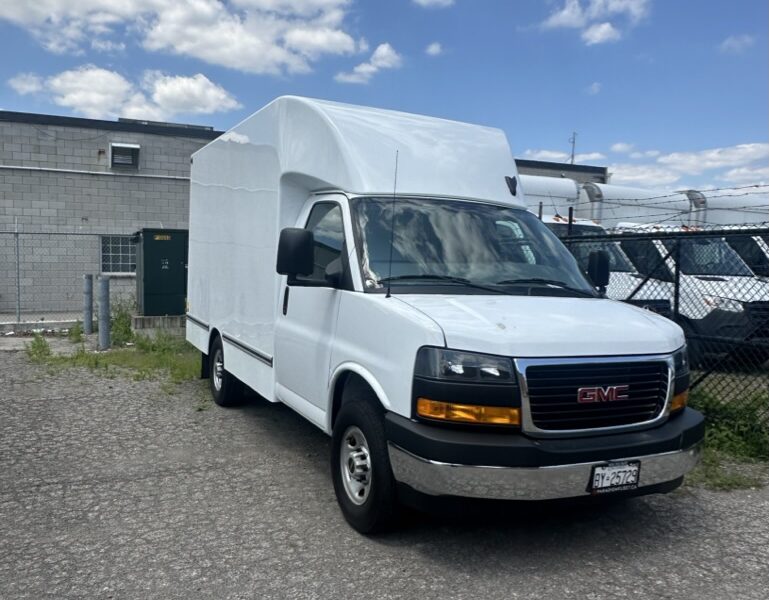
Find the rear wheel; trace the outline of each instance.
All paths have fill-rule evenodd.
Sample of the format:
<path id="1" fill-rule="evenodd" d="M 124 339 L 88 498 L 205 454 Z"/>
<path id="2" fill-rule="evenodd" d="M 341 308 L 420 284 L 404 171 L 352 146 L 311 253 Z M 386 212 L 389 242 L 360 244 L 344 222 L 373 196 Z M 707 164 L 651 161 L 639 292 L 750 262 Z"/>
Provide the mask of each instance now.
<path id="1" fill-rule="evenodd" d="M 338 503 L 345 518 L 352 527 L 361 533 L 367 534 L 386 530 L 393 525 L 397 514 L 396 489 L 388 454 L 381 411 L 367 398 L 349 399 L 342 407 L 333 428 L 331 466 L 333 483 Z"/>
<path id="2" fill-rule="evenodd" d="M 217 405 L 226 407 L 235 406 L 241 404 L 243 400 L 243 384 L 225 369 L 223 345 L 220 337 L 216 337 L 211 346 L 209 357 L 209 383 L 212 396 L 214 401 Z"/>

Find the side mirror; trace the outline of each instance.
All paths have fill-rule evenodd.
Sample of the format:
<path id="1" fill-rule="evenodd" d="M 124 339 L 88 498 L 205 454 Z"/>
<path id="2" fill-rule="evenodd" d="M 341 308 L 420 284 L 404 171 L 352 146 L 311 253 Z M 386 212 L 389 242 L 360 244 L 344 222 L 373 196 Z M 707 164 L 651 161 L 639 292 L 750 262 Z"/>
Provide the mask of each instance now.
<path id="1" fill-rule="evenodd" d="M 597 288 L 602 289 L 608 285 L 610 276 L 610 261 L 608 252 L 604 250 L 590 251 L 588 263 L 588 276 Z"/>
<path id="2" fill-rule="evenodd" d="M 301 228 L 285 228 L 280 233 L 277 256 L 277 263 L 276 270 L 278 274 L 294 277 L 298 275 L 312 275 L 314 268 L 314 237 L 312 232 Z"/>

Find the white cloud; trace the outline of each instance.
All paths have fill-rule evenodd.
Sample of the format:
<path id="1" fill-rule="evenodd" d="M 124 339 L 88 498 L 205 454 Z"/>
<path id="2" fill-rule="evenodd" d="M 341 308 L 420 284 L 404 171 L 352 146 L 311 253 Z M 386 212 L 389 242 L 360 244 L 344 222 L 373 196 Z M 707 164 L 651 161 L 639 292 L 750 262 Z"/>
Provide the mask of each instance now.
<path id="1" fill-rule="evenodd" d="M 402 58 L 393 48 L 389 43 L 383 43 L 376 48 L 368 61 L 359 64 L 350 72 L 340 72 L 335 76 L 335 80 L 342 83 L 347 83 L 364 84 L 368 83 L 377 72 L 383 69 L 392 69 L 400 67 L 402 63 Z"/>
<path id="2" fill-rule="evenodd" d="M 297 27 L 286 32 L 284 38 L 286 47 L 296 51 L 306 57 L 312 59 L 316 59 L 324 53 L 349 54 L 356 51 L 356 43 L 352 37 L 343 31 L 329 28 Z"/>
<path id="3" fill-rule="evenodd" d="M 739 54 L 754 45 L 755 41 L 755 37 L 747 34 L 743 34 L 739 35 L 734 35 L 726 37 L 718 46 L 720 52 L 730 54 Z"/>
<path id="4" fill-rule="evenodd" d="M 608 167 L 611 174 L 611 183 L 621 185 L 633 185 L 650 188 L 657 188 L 674 183 L 680 179 L 681 175 L 669 169 L 655 165 L 619 164 L 613 164 Z"/>
<path id="5" fill-rule="evenodd" d="M 629 157 L 633 159 L 648 158 L 654 158 L 660 155 L 662 153 L 658 150 L 649 150 L 645 151 L 635 151 L 630 153 Z"/>
<path id="6" fill-rule="evenodd" d="M 703 188 L 706 182 L 716 179 L 738 185 L 764 182 L 769 180 L 769 143 L 751 143 L 691 152 L 676 152 L 662 155 L 656 150 L 639 151 L 630 153 L 629 157 L 635 159 L 657 159 L 653 162 L 629 164 L 624 163 L 611 165 L 612 183 L 634 185 L 645 187 L 659 187 L 675 183 L 678 188 L 685 187 L 682 182 L 695 189 Z M 708 172 L 706 179 L 699 177 Z"/>
<path id="7" fill-rule="evenodd" d="M 587 15 L 590 20 L 598 20 L 613 16 L 625 16 L 632 24 L 636 24 L 648 15 L 650 0 L 590 0 L 587 10 Z"/>
<path id="8" fill-rule="evenodd" d="M 599 82 L 593 82 L 586 88 L 586 92 L 590 95 L 596 95 L 600 92 L 602 88 L 602 84 Z"/>
<path id="9" fill-rule="evenodd" d="M 241 106 L 231 94 L 202 75 L 186 76 L 167 75 L 156 71 L 146 71 L 139 85 L 134 84 L 119 73 L 92 65 L 84 65 L 76 69 L 61 72 L 44 80 L 35 74 L 26 74 L 22 77 L 35 78 L 39 86 L 28 86 L 28 91 L 23 91 L 23 86 L 13 87 L 20 93 L 43 92 L 49 96 L 52 102 L 89 118 L 115 118 L 120 116 L 151 120 L 165 120 L 179 114 L 207 114 L 235 109 Z M 19 80 L 20 75 L 10 81 Z"/>
<path id="10" fill-rule="evenodd" d="M 618 21 L 629 27 L 635 26 L 649 14 L 650 0 L 564 0 L 562 6 L 551 13 L 541 24 L 542 29 L 570 28 L 582 29 L 581 38 L 588 45 L 593 45 L 621 39 L 622 33 Z"/>
<path id="11" fill-rule="evenodd" d="M 581 37 L 587 46 L 620 40 L 621 38 L 621 33 L 609 22 L 603 22 L 592 25 L 584 30 L 581 35 Z"/>
<path id="12" fill-rule="evenodd" d="M 570 159 L 570 154 L 566 152 L 553 150 L 541 149 L 534 150 L 528 149 L 524 151 L 524 157 L 528 159 L 555 162 L 568 162 Z M 581 163 L 606 159 L 605 155 L 599 152 L 590 152 L 588 153 L 579 153 L 575 155 L 575 163 Z"/>
<path id="13" fill-rule="evenodd" d="M 438 42 L 433 42 L 426 47 L 425 51 L 427 55 L 432 56 L 438 56 L 442 54 L 443 50 L 442 45 Z"/>
<path id="14" fill-rule="evenodd" d="M 427 8 L 442 8 L 450 6 L 454 4 L 454 0 L 413 0 L 414 3 L 420 6 Z"/>
<path id="15" fill-rule="evenodd" d="M 208 114 L 216 112 L 224 112 L 235 109 L 241 106 L 224 88 L 212 82 L 201 73 L 191 76 L 168 75 L 158 72 L 149 72 L 145 74 L 142 87 L 149 92 L 153 103 L 169 114 Z"/>
<path id="16" fill-rule="evenodd" d="M 238 133 L 233 131 L 229 131 L 224 134 L 217 139 L 224 141 L 229 141 L 240 144 L 247 144 L 251 141 L 247 135 Z"/>
<path id="17" fill-rule="evenodd" d="M 546 150 L 536 150 L 526 149 L 523 155 L 528 159 L 545 161 L 564 162 L 569 160 L 570 156 L 568 153 L 560 151 Z"/>
<path id="18" fill-rule="evenodd" d="M 594 161 L 598 161 L 606 159 L 605 155 L 599 152 L 591 152 L 587 153 L 581 153 L 575 154 L 575 163 L 581 163 Z"/>
<path id="19" fill-rule="evenodd" d="M 541 25 L 545 28 L 582 28 L 586 23 L 586 18 L 580 2 L 580 0 L 565 0 L 564 6 L 560 9 L 553 12 Z"/>
<path id="20" fill-rule="evenodd" d="M 43 81 L 41 77 L 33 73 L 21 73 L 10 79 L 8 83 L 12 89 L 21 95 L 25 95 L 42 91 L 43 87 Z"/>
<path id="21" fill-rule="evenodd" d="M 611 145 L 610 150 L 616 153 L 628 153 L 632 151 L 635 145 L 629 143 L 623 142 L 618 142 Z"/>
<path id="22" fill-rule="evenodd" d="M 74 70 L 65 71 L 47 79 L 46 86 L 55 104 L 68 108 L 89 118 L 100 118 L 121 116 L 127 107 L 130 111 L 142 103 L 142 97 L 134 95 L 132 84 L 118 73 L 91 65 L 87 65 Z M 157 111 L 147 110 L 147 119 L 160 119 Z"/>
<path id="23" fill-rule="evenodd" d="M 719 179 L 735 183 L 741 183 L 745 184 L 769 182 L 769 166 L 758 166 L 754 167 L 740 167 L 732 169 L 720 176 Z"/>
<path id="24" fill-rule="evenodd" d="M 124 51 L 126 47 L 125 43 L 121 42 L 115 42 L 107 39 L 95 38 L 91 40 L 91 47 L 94 51 L 109 53 L 115 53 Z"/>
<path id="25" fill-rule="evenodd" d="M 100 51 L 115 52 L 125 47 L 125 43 L 137 37 L 145 50 L 178 54 L 250 73 L 293 73 L 310 71 L 313 63 L 325 55 L 346 55 L 361 49 L 343 26 L 350 0 L 233 0 L 229 3 L 218 0 L 133 0 L 126 2 L 111 0 L 36 0 L 32 2 L 0 2 L 0 20 L 8 21 L 28 31 L 50 52 L 80 54 L 85 45 Z"/>
<path id="26" fill-rule="evenodd" d="M 699 174 L 706 170 L 731 167 L 739 167 L 760 160 L 765 162 L 769 161 L 769 143 L 752 143 L 692 152 L 677 152 L 659 156 L 657 162 L 675 170 L 691 174 Z"/>

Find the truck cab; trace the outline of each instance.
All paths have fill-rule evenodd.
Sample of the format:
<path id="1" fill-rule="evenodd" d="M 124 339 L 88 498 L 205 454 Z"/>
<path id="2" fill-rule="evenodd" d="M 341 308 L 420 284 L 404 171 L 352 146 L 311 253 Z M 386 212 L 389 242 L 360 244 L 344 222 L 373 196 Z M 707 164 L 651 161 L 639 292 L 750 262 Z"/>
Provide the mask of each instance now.
<path id="1" fill-rule="evenodd" d="M 223 407 L 239 403 L 245 385 L 270 402 L 283 402 L 331 436 L 330 475 L 341 511 L 352 527 L 367 534 L 392 525 L 400 503 L 420 498 L 424 507 L 442 496 L 536 501 L 587 496 L 632 495 L 673 490 L 696 464 L 704 429 L 702 415 L 688 407 L 689 369 L 684 334 L 676 324 L 645 310 L 601 297 L 563 244 L 526 206 L 506 137 L 497 129 L 397 112 L 286 96 L 275 101 L 193 155 L 191 184 L 188 340 L 200 350 L 203 376 L 209 377 L 213 399 Z M 594 256 L 596 283 L 608 283 L 608 258 L 599 253 Z"/>

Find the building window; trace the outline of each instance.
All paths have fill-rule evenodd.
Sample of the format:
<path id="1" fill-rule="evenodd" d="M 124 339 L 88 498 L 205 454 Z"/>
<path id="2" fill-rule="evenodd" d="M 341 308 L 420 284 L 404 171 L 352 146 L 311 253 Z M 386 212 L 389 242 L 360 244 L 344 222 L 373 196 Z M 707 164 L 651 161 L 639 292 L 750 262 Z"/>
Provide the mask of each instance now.
<path id="1" fill-rule="evenodd" d="M 138 169 L 139 163 L 139 155 L 140 147 L 138 144 L 118 143 L 112 143 L 110 148 L 111 150 L 111 167 L 121 169 Z"/>
<path id="2" fill-rule="evenodd" d="M 133 236 L 101 236 L 101 273 L 136 273 L 136 247 L 133 241 Z"/>

